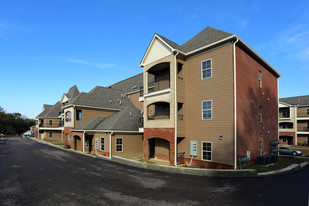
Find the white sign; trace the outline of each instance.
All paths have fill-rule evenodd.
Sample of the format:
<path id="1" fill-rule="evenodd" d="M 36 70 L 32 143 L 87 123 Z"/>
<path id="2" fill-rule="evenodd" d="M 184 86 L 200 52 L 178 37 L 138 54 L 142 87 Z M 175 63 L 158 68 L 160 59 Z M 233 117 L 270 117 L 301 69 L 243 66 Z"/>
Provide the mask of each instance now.
<path id="1" fill-rule="evenodd" d="M 190 156 L 197 156 L 197 151 L 198 145 L 197 141 L 190 141 Z"/>
<path id="2" fill-rule="evenodd" d="M 99 139 L 97 137 L 95 140 L 95 149 L 98 150 L 99 148 Z"/>

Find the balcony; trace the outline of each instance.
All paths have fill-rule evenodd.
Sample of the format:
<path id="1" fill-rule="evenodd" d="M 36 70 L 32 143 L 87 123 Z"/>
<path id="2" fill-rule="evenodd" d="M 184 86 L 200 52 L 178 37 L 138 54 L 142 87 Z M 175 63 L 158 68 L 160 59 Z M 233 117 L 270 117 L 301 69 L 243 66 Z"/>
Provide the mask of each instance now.
<path id="1" fill-rule="evenodd" d="M 170 104 L 166 102 L 157 102 L 152 104 L 151 104 L 147 106 L 147 119 L 150 120 L 157 120 L 170 119 Z"/>
<path id="2" fill-rule="evenodd" d="M 149 93 L 165 89 L 170 88 L 170 79 L 168 78 L 162 78 L 162 79 L 151 82 L 148 83 L 148 93 Z M 144 88 L 142 85 L 140 88 L 140 96 L 144 96 Z"/>
<path id="3" fill-rule="evenodd" d="M 40 122 L 39 127 L 46 128 L 57 128 L 65 126 L 64 125 L 63 121 L 58 122 L 60 123 L 51 123 L 53 124 L 45 123 L 41 123 Z"/>
<path id="4" fill-rule="evenodd" d="M 297 115 L 297 119 L 309 119 L 309 115 L 308 112 L 298 112 Z"/>

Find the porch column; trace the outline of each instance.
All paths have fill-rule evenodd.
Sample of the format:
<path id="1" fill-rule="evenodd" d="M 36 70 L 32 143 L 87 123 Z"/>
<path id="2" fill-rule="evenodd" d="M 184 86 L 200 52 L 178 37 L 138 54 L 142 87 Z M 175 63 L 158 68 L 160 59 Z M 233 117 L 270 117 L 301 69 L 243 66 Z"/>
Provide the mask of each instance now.
<path id="1" fill-rule="evenodd" d="M 85 132 L 83 132 L 82 147 L 83 145 L 82 149 L 83 147 L 83 153 L 85 153 Z"/>

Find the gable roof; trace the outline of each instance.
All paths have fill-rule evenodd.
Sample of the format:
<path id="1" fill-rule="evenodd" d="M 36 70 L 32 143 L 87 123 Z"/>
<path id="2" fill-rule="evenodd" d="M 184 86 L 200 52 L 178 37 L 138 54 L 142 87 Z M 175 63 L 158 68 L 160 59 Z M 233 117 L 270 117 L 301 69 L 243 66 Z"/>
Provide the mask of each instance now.
<path id="1" fill-rule="evenodd" d="M 78 95 L 71 100 L 68 105 L 64 106 L 66 107 L 73 106 L 71 105 L 90 107 L 106 109 L 113 109 L 118 110 L 122 109 L 127 102 L 130 101 L 127 96 L 125 96 L 123 92 L 120 90 L 109 88 L 98 86 L 97 86 L 88 93 L 83 92 Z"/>
<path id="2" fill-rule="evenodd" d="M 73 98 L 79 94 L 80 93 L 76 85 L 75 85 L 71 87 L 66 95 L 68 98 Z"/>
<path id="3" fill-rule="evenodd" d="M 182 45 L 180 46 L 174 42 L 160 35 L 157 35 L 161 38 L 170 46 L 173 48 L 183 52 L 184 53 L 188 53 L 198 49 L 205 46 L 216 42 L 225 38 L 234 36 L 234 34 L 233 34 L 216 29 L 211 27 L 207 27 L 202 31 L 186 42 Z"/>
<path id="4" fill-rule="evenodd" d="M 285 98 L 281 98 L 280 97 L 279 102 L 281 102 L 291 105 L 305 106 L 309 106 L 309 95 L 305 95 L 303 96 L 298 96 Z"/>
<path id="5" fill-rule="evenodd" d="M 46 117 L 53 118 L 58 118 L 59 116 L 60 111 L 61 113 L 61 104 L 59 100 L 56 104 L 52 105 L 48 105 L 48 107 L 45 107 L 46 109 L 38 115 L 37 116 L 36 118 L 48 118 Z M 46 106 L 45 104 L 43 107 Z"/>
<path id="6" fill-rule="evenodd" d="M 107 117 L 101 116 L 99 116 L 73 128 L 72 131 L 125 131 L 134 131 L 138 132 L 139 128 L 139 123 L 141 115 L 141 114 L 140 110 L 139 110 L 133 106 L 131 102 L 129 102 L 129 103 L 125 108 L 118 112 L 112 115 Z"/>
<path id="7" fill-rule="evenodd" d="M 46 110 L 50 109 L 53 105 L 43 104 L 43 111 Z"/>
<path id="8" fill-rule="evenodd" d="M 241 39 L 235 34 L 230 33 L 216 29 L 211 27 L 207 27 L 202 31 L 186 42 L 181 46 L 170 40 L 160 35 L 155 34 L 142 59 L 140 65 L 142 67 L 150 48 L 152 44 L 156 38 L 161 40 L 166 45 L 171 48 L 172 52 L 175 50 L 179 52 L 186 57 L 188 57 L 197 53 L 224 43 L 231 42 L 238 42 L 238 44 L 242 49 L 243 47 L 246 52 L 250 53 L 253 58 L 264 66 L 273 74 L 278 78 L 282 76 L 270 65 L 250 47 Z"/>
<path id="9" fill-rule="evenodd" d="M 121 81 L 116 83 L 109 86 L 108 87 L 108 88 L 117 89 L 123 91 L 125 93 L 133 92 L 135 91 L 139 91 L 141 86 L 143 86 L 143 73 L 141 73 L 136 75 Z"/>

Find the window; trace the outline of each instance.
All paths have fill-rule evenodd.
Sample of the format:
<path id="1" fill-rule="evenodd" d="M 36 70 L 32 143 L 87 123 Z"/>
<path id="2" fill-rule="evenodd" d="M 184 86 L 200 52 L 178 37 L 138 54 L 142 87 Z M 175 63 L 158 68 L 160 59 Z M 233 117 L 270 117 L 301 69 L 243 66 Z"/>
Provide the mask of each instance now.
<path id="1" fill-rule="evenodd" d="M 202 159 L 205 160 L 211 161 L 212 159 L 212 143 L 210 142 L 202 142 Z"/>
<path id="2" fill-rule="evenodd" d="M 309 122 L 307 122 L 307 128 L 305 129 L 309 130 Z"/>
<path id="3" fill-rule="evenodd" d="M 49 120 L 49 125 L 52 125 L 53 124 L 53 120 Z"/>
<path id="4" fill-rule="evenodd" d="M 307 109 L 307 115 L 309 115 L 309 109 Z"/>
<path id="5" fill-rule="evenodd" d="M 259 145 L 259 156 L 262 156 L 262 142 L 260 140 Z"/>
<path id="6" fill-rule="evenodd" d="M 259 106 L 259 123 L 262 123 L 262 106 Z"/>
<path id="7" fill-rule="evenodd" d="M 212 63 L 211 59 L 209 59 L 207 60 L 202 62 L 202 79 L 204 79 L 212 77 Z"/>
<path id="8" fill-rule="evenodd" d="M 51 132 L 49 132 L 49 137 L 53 137 L 53 133 Z"/>
<path id="9" fill-rule="evenodd" d="M 210 100 L 206 100 L 208 101 L 202 101 L 202 118 L 203 120 L 208 119 L 212 119 L 212 101 Z"/>
<path id="10" fill-rule="evenodd" d="M 76 120 L 82 120 L 82 110 L 76 110 Z"/>
<path id="11" fill-rule="evenodd" d="M 262 73 L 263 72 L 259 71 L 259 87 L 262 88 Z"/>
<path id="12" fill-rule="evenodd" d="M 282 140 L 283 143 L 286 143 L 287 142 L 287 138 L 285 137 L 283 137 Z"/>
<path id="13" fill-rule="evenodd" d="M 287 129 L 287 124 L 285 123 L 283 123 L 282 126 L 283 129 Z"/>
<path id="14" fill-rule="evenodd" d="M 66 113 L 66 122 L 70 122 L 71 120 L 71 112 L 69 111 L 67 112 Z"/>
<path id="15" fill-rule="evenodd" d="M 282 117 L 287 117 L 287 110 L 282 110 Z"/>
<path id="16" fill-rule="evenodd" d="M 116 138 L 116 151 L 118 152 L 122 152 L 123 150 L 123 139 L 121 138 Z"/>
<path id="17" fill-rule="evenodd" d="M 102 136 L 101 141 L 101 150 L 104 151 L 104 138 Z"/>

